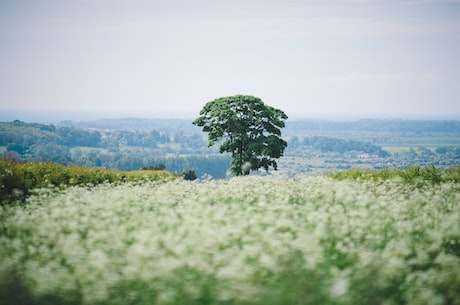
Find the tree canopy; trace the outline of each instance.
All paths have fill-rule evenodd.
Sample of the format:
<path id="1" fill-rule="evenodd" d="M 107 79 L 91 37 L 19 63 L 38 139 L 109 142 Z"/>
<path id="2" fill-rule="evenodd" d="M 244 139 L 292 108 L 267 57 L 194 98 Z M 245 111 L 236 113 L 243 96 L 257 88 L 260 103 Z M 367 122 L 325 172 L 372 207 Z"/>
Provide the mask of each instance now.
<path id="1" fill-rule="evenodd" d="M 200 116 L 192 123 L 203 128 L 203 131 L 208 133 L 208 146 L 213 146 L 218 140 L 223 140 L 220 149 L 220 153 L 227 152 L 232 154 L 230 170 L 234 175 L 247 175 L 252 170 L 263 168 L 268 171 L 269 167 L 277 168 L 276 159 L 282 156 L 287 144 L 281 137 L 281 128 L 285 127 L 285 121 L 288 117 L 283 111 L 264 104 L 261 99 L 253 96 L 239 95 L 219 98 L 207 103 L 200 112 Z"/>

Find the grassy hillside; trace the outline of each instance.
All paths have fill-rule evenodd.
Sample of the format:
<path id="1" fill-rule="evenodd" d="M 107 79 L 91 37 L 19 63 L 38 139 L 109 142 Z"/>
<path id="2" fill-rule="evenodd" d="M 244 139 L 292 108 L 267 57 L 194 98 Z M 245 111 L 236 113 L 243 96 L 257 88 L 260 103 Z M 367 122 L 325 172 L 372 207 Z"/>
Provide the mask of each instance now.
<path id="1" fill-rule="evenodd" d="M 8 304 L 280 304 L 364 305 L 374 304 L 460 304 L 460 183 L 456 179 L 424 180 L 405 180 L 397 178 L 355 179 L 356 172 L 338 179 L 324 176 L 310 177 L 306 176 L 289 179 L 277 177 L 247 177 L 201 182 L 174 180 L 161 183 L 146 180 L 140 183 L 100 184 L 91 188 L 76 186 L 59 193 L 45 189 L 28 198 L 25 205 L 5 205 L 0 211 L 0 301 L 8 300 Z"/>
<path id="2" fill-rule="evenodd" d="M 383 182 L 389 180 L 399 181 L 403 183 L 420 185 L 429 184 L 438 184 L 444 182 L 451 182 L 460 183 L 460 167 L 452 168 L 447 168 L 443 170 L 439 170 L 434 166 L 430 166 L 423 168 L 419 166 L 411 166 L 404 169 L 388 169 L 388 168 L 380 170 L 361 170 L 357 169 L 345 171 L 338 171 L 328 175 L 338 180 L 350 179 L 357 181 L 362 181 L 371 180 L 375 182 Z"/>
<path id="3" fill-rule="evenodd" d="M 0 159 L 0 204 L 4 204 L 13 202 L 17 200 L 23 201 L 36 189 L 53 186 L 51 187 L 65 188 L 70 186 L 83 185 L 95 185 L 103 183 L 113 183 L 149 181 L 175 177 L 175 175 L 165 171 L 117 171 L 98 168 L 75 166 L 67 166 L 46 162 L 16 162 L 12 160 L 4 159 Z"/>

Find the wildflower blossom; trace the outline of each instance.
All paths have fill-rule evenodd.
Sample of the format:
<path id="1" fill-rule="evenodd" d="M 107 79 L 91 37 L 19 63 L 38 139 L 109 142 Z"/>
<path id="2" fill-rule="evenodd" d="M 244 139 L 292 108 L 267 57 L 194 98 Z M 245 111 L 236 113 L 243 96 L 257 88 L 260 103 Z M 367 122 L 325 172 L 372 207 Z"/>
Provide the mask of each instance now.
<path id="1" fill-rule="evenodd" d="M 384 183 L 335 181 L 325 177 L 297 177 L 293 179 L 278 177 L 239 177 L 228 180 L 197 182 L 184 181 L 154 182 L 115 185 L 105 184 L 93 188 L 75 187 L 56 193 L 41 190 L 24 205 L 7 207 L 0 212 L 0 283 L 6 287 L 13 273 L 38 303 L 53 294 L 61 304 L 81 302 L 85 304 L 111 303 L 172 304 L 191 299 L 197 301 L 210 298 L 215 302 L 262 304 L 268 300 L 277 300 L 281 303 L 294 303 L 295 298 L 328 304 L 361 304 L 385 294 L 387 303 L 416 303 L 428 297 L 433 304 L 446 304 L 457 297 L 460 270 L 458 247 L 460 240 L 460 195 L 458 183 L 447 183 L 418 189 L 392 180 Z"/>

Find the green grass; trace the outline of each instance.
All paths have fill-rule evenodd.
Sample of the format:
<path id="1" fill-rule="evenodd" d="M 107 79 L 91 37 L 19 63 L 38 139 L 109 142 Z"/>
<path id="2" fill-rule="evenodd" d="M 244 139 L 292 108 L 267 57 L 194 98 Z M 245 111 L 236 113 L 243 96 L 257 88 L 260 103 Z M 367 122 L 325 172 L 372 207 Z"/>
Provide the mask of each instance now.
<path id="1" fill-rule="evenodd" d="M 94 185 L 106 183 L 141 182 L 141 181 L 156 180 L 177 177 L 173 174 L 165 171 L 117 171 L 99 168 L 84 167 L 78 166 L 67 166 L 46 162 L 40 162 L 36 163 L 30 162 L 18 162 L 7 159 L 0 159 L 0 204 L 6 204 L 18 201 L 24 201 L 34 190 L 51 186 L 63 188 L 80 185 Z"/>
<path id="2" fill-rule="evenodd" d="M 404 169 L 393 169 L 371 170 L 354 169 L 347 171 L 335 172 L 328 175 L 331 177 L 338 180 L 343 180 L 348 179 L 358 181 L 364 181 L 371 180 L 375 182 L 382 182 L 389 180 L 401 181 L 402 183 L 418 185 L 431 184 L 439 184 L 445 182 L 451 182 L 460 183 L 460 167 L 440 170 L 433 166 L 430 166 L 423 168 L 419 166 L 411 166 Z"/>

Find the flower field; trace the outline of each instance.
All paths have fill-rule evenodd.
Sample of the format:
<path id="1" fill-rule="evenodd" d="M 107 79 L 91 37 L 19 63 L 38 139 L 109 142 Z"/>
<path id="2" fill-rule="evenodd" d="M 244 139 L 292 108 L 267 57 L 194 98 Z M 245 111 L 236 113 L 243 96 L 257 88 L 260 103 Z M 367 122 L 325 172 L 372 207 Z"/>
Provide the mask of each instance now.
<path id="1" fill-rule="evenodd" d="M 0 211 L 0 304 L 285 304 L 460 304 L 460 184 L 454 180 L 431 184 L 409 184 L 396 179 L 378 180 L 372 179 L 356 180 L 306 176 L 294 178 L 268 177 L 245 177 L 203 182 L 173 180 L 72 187 L 62 190 L 43 189 L 27 199 L 25 204 L 4 205 Z"/>

